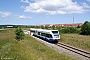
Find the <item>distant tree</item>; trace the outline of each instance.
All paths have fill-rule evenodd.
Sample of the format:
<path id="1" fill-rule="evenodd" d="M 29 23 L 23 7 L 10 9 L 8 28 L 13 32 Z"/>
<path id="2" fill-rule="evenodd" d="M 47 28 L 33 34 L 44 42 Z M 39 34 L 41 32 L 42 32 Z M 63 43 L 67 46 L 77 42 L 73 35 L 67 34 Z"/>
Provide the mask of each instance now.
<path id="1" fill-rule="evenodd" d="M 46 27 L 42 26 L 41 25 L 41 29 L 44 29 Z"/>
<path id="2" fill-rule="evenodd" d="M 85 21 L 81 28 L 81 34 L 84 35 L 90 35 L 90 22 L 86 21 Z"/>
<path id="3" fill-rule="evenodd" d="M 77 28 L 81 28 L 82 27 L 78 25 Z"/>
<path id="4" fill-rule="evenodd" d="M 46 26 L 45 25 L 45 29 L 48 29 L 50 27 Z"/>
<path id="5" fill-rule="evenodd" d="M 24 39 L 25 34 L 24 33 L 21 28 L 22 27 L 18 27 L 15 31 L 16 36 L 15 39 L 19 41 L 23 39 Z"/>
<path id="6" fill-rule="evenodd" d="M 62 28 L 60 26 L 56 26 L 56 29 L 59 30 Z"/>
<path id="7" fill-rule="evenodd" d="M 67 27 L 60 30 L 61 33 L 80 33 L 80 30 L 76 30 L 78 29 L 75 27 Z"/>
<path id="8" fill-rule="evenodd" d="M 39 28 L 39 26 L 35 26 L 35 28 Z"/>
<path id="9" fill-rule="evenodd" d="M 52 27 L 53 31 L 55 28 L 54 24 Z"/>

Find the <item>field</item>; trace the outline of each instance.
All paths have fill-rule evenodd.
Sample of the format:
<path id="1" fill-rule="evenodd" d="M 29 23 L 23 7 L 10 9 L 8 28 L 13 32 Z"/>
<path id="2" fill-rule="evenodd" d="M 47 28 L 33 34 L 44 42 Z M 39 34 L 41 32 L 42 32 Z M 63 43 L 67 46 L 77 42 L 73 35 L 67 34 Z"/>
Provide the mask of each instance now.
<path id="1" fill-rule="evenodd" d="M 57 52 L 49 48 L 43 44 L 37 41 L 33 38 L 28 35 L 26 35 L 24 40 L 20 41 L 16 41 L 15 38 L 15 34 L 14 33 L 15 29 L 6 29 L 8 30 L 0 31 L 0 60 L 78 60 L 73 57 L 69 56 L 68 56 L 64 54 L 60 54 Z"/>
<path id="2" fill-rule="evenodd" d="M 83 35 L 75 34 L 63 34 L 62 33 L 60 42 L 62 42 L 66 44 L 70 44 L 69 45 L 77 47 L 85 50 L 90 52 L 90 36 Z"/>

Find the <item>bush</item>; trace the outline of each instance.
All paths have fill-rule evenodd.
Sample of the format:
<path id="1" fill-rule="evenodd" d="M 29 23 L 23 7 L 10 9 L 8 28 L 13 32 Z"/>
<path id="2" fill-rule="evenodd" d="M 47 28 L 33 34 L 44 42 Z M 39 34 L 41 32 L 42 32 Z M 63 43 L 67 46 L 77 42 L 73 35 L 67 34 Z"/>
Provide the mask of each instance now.
<path id="1" fill-rule="evenodd" d="M 25 36 L 23 31 L 22 31 L 21 27 L 18 27 L 15 31 L 16 36 L 15 39 L 19 41 L 25 38 L 23 37 Z"/>
<path id="2" fill-rule="evenodd" d="M 79 34 L 84 35 L 90 35 L 90 22 L 86 21 L 85 21 L 81 28 L 81 33 Z"/>
<path id="3" fill-rule="evenodd" d="M 66 27 L 68 28 L 63 28 L 61 31 L 61 33 L 79 33 L 80 31 L 76 29 L 78 28 L 72 27 Z"/>

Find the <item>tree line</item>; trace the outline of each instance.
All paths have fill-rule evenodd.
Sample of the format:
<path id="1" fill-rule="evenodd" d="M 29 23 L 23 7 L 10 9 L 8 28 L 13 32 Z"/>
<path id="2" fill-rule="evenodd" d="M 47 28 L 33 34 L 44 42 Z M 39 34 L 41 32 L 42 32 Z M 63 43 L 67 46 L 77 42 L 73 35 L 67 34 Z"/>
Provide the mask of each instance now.
<path id="1" fill-rule="evenodd" d="M 77 25 L 79 26 L 75 27 L 65 27 L 55 26 L 57 27 L 53 26 L 51 27 L 45 26 L 41 26 L 42 29 L 55 29 L 60 30 L 58 31 L 62 34 L 63 33 L 69 33 L 67 34 L 72 33 L 77 33 L 83 35 L 90 35 L 90 22 L 87 21 L 86 20 L 82 26 Z"/>
<path id="2" fill-rule="evenodd" d="M 49 29 L 55 29 L 59 30 L 60 33 L 77 33 L 83 35 L 90 35 L 90 22 L 86 21 L 85 21 L 83 25 L 80 27 L 81 26 L 73 27 L 62 27 L 58 26 L 60 27 L 50 26 L 52 27 L 44 26 L 29 26 L 25 28 L 36 28 Z M 25 36 L 23 31 L 21 27 L 22 26 L 20 26 L 16 28 L 15 32 L 16 36 L 15 39 L 19 41 L 25 38 L 23 37 Z"/>

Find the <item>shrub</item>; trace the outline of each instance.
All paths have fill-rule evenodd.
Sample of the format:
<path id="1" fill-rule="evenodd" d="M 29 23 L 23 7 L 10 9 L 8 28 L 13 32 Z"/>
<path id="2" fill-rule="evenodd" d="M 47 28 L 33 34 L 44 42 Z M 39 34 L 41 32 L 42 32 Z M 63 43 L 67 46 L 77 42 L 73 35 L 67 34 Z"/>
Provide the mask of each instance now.
<path id="1" fill-rule="evenodd" d="M 81 33 L 79 34 L 84 35 L 90 35 L 90 22 L 86 21 L 85 21 L 81 28 Z"/>
<path id="2" fill-rule="evenodd" d="M 23 31 L 22 31 L 21 27 L 18 27 L 15 31 L 16 36 L 15 39 L 19 41 L 25 38 L 23 37 L 25 36 Z"/>
<path id="3" fill-rule="evenodd" d="M 66 27 L 68 28 L 63 28 L 61 31 L 61 33 L 79 33 L 80 31 L 76 29 L 78 28 L 72 27 Z"/>

